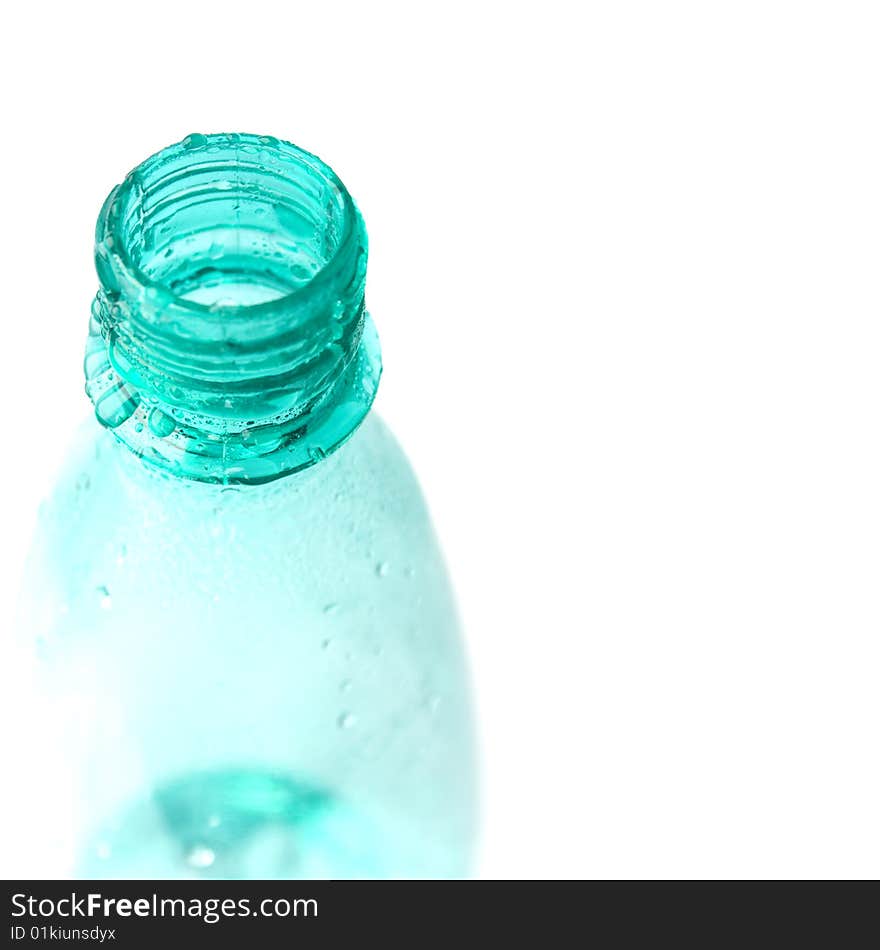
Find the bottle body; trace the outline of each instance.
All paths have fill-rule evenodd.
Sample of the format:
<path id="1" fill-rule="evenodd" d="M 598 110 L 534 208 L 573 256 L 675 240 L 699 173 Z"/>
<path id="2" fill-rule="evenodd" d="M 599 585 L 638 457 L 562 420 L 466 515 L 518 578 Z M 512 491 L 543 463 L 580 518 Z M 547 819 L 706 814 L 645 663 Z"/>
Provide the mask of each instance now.
<path id="1" fill-rule="evenodd" d="M 57 873 L 88 877 L 453 877 L 467 874 L 474 831 L 473 744 L 466 673 L 452 595 L 430 521 L 408 462 L 382 423 L 371 415 L 343 447 L 309 469 L 265 484 L 225 485 L 184 480 L 150 468 L 95 424 L 84 430 L 41 520 L 26 586 L 25 616 L 40 653 L 41 681 L 57 727 L 58 790 L 72 808 L 73 828 Z"/>

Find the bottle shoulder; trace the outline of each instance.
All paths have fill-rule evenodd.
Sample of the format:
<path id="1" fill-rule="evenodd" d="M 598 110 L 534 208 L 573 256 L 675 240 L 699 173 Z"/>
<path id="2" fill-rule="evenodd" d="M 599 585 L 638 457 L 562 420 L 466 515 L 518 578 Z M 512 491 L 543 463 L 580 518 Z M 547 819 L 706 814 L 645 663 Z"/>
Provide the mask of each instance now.
<path id="1" fill-rule="evenodd" d="M 243 622 L 256 603 L 272 605 L 268 612 L 341 612 L 342 605 L 381 606 L 386 617 L 400 628 L 412 626 L 419 612 L 426 612 L 450 632 L 457 626 L 452 596 L 442 556 L 415 474 L 389 429 L 377 418 L 369 417 L 344 447 L 319 464 L 288 478 L 258 486 L 220 486 L 166 477 L 144 466 L 97 424 L 80 429 L 59 475 L 53 495 L 41 512 L 28 574 L 43 591 L 51 586 L 62 605 L 90 599 L 100 608 L 126 601 L 138 602 L 164 596 L 179 609 L 216 611 L 223 602 Z"/>
<path id="2" fill-rule="evenodd" d="M 266 517 L 296 518 L 305 521 L 328 515 L 339 508 L 373 509 L 378 516 L 391 516 L 412 525 L 427 521 L 428 515 L 418 482 L 405 455 L 387 425 L 373 413 L 344 446 L 317 465 L 276 481 L 255 485 L 218 485 L 172 476 L 145 465 L 107 431 L 90 420 L 80 426 L 72 440 L 43 511 L 60 517 L 68 525 L 90 518 L 120 515 L 124 510 L 174 514 L 178 522 L 222 511 L 261 522 Z"/>

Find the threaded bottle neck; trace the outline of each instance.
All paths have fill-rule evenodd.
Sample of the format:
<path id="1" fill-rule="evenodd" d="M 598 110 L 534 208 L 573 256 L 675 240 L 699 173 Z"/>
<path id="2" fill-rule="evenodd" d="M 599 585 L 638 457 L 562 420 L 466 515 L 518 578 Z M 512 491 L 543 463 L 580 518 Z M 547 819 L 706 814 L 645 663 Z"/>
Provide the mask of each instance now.
<path id="1" fill-rule="evenodd" d="M 100 422 L 149 463 L 178 475 L 205 481 L 246 483 L 268 481 L 314 463 L 341 444 L 362 420 L 372 402 L 381 370 L 377 338 L 363 306 L 368 244 L 362 220 L 347 191 L 329 166 L 295 146 L 263 135 L 192 135 L 141 163 L 107 198 L 97 223 L 95 253 L 100 289 L 93 306 L 86 357 L 86 386 Z"/>

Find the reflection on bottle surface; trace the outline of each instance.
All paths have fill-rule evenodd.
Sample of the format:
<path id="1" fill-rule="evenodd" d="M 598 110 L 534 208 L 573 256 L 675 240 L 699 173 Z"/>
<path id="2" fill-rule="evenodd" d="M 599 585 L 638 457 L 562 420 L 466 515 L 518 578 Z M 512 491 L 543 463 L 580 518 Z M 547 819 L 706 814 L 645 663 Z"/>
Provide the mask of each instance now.
<path id="1" fill-rule="evenodd" d="M 337 177 L 317 159 L 272 138 L 250 136 L 192 136 L 144 163 L 109 196 L 99 221 L 96 257 L 101 289 L 94 305 L 86 361 L 87 388 L 99 420 L 82 429 L 41 517 L 27 574 L 23 615 L 39 652 L 42 686 L 58 732 L 60 809 L 75 826 L 54 874 L 99 877 L 263 878 L 461 876 L 468 872 L 474 832 L 474 764 L 467 677 L 452 595 L 424 502 L 407 461 L 384 425 L 368 412 L 380 373 L 377 337 L 362 305 L 367 248 L 361 219 Z"/>

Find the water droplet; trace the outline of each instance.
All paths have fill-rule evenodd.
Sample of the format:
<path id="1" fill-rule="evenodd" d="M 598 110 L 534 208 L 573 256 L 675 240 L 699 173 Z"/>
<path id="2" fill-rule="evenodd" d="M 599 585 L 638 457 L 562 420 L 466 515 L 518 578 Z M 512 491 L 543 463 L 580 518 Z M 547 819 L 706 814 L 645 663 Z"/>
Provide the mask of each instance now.
<path id="1" fill-rule="evenodd" d="M 407 567 L 404 571 L 404 576 L 408 578 L 412 578 L 415 574 L 415 570 L 411 567 Z"/>
<path id="2" fill-rule="evenodd" d="M 343 679 L 340 683 L 339 687 L 341 692 L 348 692 L 351 688 L 353 682 L 349 679 Z"/>
<path id="3" fill-rule="evenodd" d="M 75 485 L 76 491 L 87 491 L 90 487 L 90 477 L 86 474 L 81 474 L 77 479 Z"/>
<path id="4" fill-rule="evenodd" d="M 330 638 L 325 638 L 321 643 L 321 647 L 325 650 L 329 648 L 332 642 Z"/>
<path id="5" fill-rule="evenodd" d="M 174 420 L 159 408 L 155 408 L 149 413 L 148 423 L 151 430 L 158 437 L 163 438 L 171 434 L 174 430 L 176 426 Z"/>
<path id="6" fill-rule="evenodd" d="M 196 133 L 191 133 L 184 139 L 182 144 L 185 149 L 193 149 L 203 147 L 208 144 L 208 139 L 204 134 Z"/>
<path id="7" fill-rule="evenodd" d="M 323 613 L 327 615 L 332 615 L 338 612 L 340 608 L 338 603 L 332 602 L 324 606 Z"/>
<path id="8" fill-rule="evenodd" d="M 339 716 L 337 723 L 339 728 L 346 729 L 352 728 L 356 722 L 356 717 L 351 712 L 345 712 Z"/>
<path id="9" fill-rule="evenodd" d="M 107 587 L 103 585 L 96 588 L 99 599 L 99 605 L 101 609 L 108 610 L 112 608 L 112 599 L 109 591 Z"/>
<path id="10" fill-rule="evenodd" d="M 142 432 L 144 428 L 143 423 L 139 422 L 137 422 L 134 427 L 135 428 L 135 432 L 140 433 Z"/>
<path id="11" fill-rule="evenodd" d="M 105 842 L 99 842 L 96 847 L 96 855 L 99 859 L 104 860 L 108 859 L 111 854 L 111 848 L 109 844 Z"/>
<path id="12" fill-rule="evenodd" d="M 124 564 L 127 558 L 128 553 L 126 544 L 122 544 L 119 549 L 116 559 L 116 563 L 120 566 Z"/>
<path id="13" fill-rule="evenodd" d="M 188 852 L 186 857 L 186 861 L 189 866 L 194 868 L 201 869 L 210 867 L 214 862 L 215 858 L 215 854 L 213 850 L 202 845 L 197 845 Z"/>
<path id="14" fill-rule="evenodd" d="M 124 383 L 120 382 L 113 384 L 95 400 L 95 411 L 100 421 L 107 427 L 116 428 L 126 422 L 138 408 L 140 401 L 140 395 L 130 391 Z"/>
<path id="15" fill-rule="evenodd" d="M 435 715 L 440 705 L 440 697 L 437 695 L 432 695 L 427 698 L 425 705 L 432 715 Z"/>
<path id="16" fill-rule="evenodd" d="M 376 565 L 375 572 L 378 577 L 382 578 L 388 575 L 389 571 L 389 566 L 387 562 L 382 561 Z"/>
<path id="17" fill-rule="evenodd" d="M 208 827 L 213 829 L 218 827 L 221 823 L 221 818 L 217 815 L 211 815 L 208 819 Z"/>

